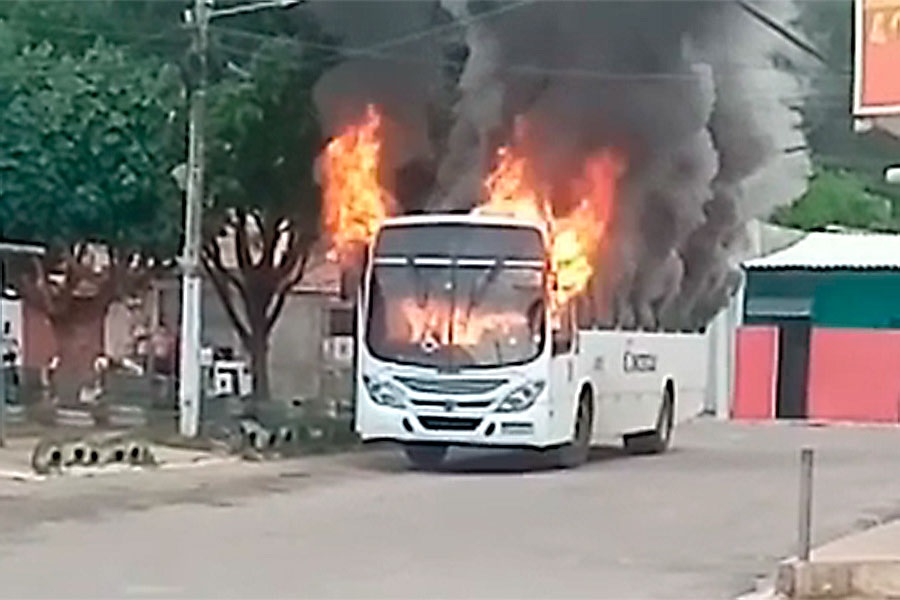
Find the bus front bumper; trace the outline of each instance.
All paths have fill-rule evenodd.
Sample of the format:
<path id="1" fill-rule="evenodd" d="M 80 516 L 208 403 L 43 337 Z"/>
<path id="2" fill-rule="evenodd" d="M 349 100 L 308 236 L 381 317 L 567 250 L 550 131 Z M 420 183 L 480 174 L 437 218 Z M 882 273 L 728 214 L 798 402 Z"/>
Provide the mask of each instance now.
<path id="1" fill-rule="evenodd" d="M 515 413 L 477 412 L 450 412 L 435 410 L 428 411 L 392 408 L 371 404 L 357 415 L 356 430 L 363 442 L 382 441 L 393 441 L 403 443 L 435 443 L 453 445 L 534 448 L 545 448 L 561 444 L 566 440 L 553 440 L 549 435 L 550 413 L 545 403 L 541 402 L 523 411 Z"/>

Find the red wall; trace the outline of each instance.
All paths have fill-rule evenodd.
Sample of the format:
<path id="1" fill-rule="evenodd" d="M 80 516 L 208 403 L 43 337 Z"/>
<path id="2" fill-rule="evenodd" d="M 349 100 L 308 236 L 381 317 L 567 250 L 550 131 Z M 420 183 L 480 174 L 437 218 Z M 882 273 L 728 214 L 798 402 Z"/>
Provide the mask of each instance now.
<path id="1" fill-rule="evenodd" d="M 23 302 L 23 363 L 26 367 L 39 369 L 46 367 L 57 351 L 56 339 L 50 322 L 43 313 Z M 101 322 L 96 329 L 80 340 L 86 352 L 91 357 L 97 356 L 103 352 L 104 338 L 103 323 Z"/>
<path id="2" fill-rule="evenodd" d="M 900 422 L 900 330 L 814 329 L 811 340 L 808 402 L 810 419 L 876 422 Z"/>
<path id="3" fill-rule="evenodd" d="M 23 301 L 23 361 L 25 366 L 38 369 L 46 367 L 56 351 L 56 343 L 52 328 L 46 316 Z"/>
<path id="4" fill-rule="evenodd" d="M 808 419 L 825 421 L 881 422 L 900 423 L 900 330 L 842 329 L 815 328 L 811 333 L 808 390 Z M 736 343 L 736 367 L 732 417 L 738 419 L 774 419 L 777 396 L 778 358 L 778 328 L 773 326 L 746 326 L 738 329 Z"/>
<path id="5" fill-rule="evenodd" d="M 775 395 L 777 377 L 778 339 L 778 328 L 769 326 L 746 326 L 738 329 L 736 339 L 736 365 L 734 395 L 732 407 L 732 417 L 739 419 L 770 419 L 774 417 Z"/>

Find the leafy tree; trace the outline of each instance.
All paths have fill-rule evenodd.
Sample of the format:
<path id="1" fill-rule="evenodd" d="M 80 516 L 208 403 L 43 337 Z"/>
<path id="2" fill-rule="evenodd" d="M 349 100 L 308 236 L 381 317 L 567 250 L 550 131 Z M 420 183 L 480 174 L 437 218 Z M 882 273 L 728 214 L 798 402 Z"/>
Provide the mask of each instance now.
<path id="1" fill-rule="evenodd" d="M 289 291 L 300 280 L 319 233 L 320 195 L 314 176 L 314 162 L 323 144 L 312 98 L 312 86 L 332 57 L 319 50 L 301 50 L 292 41 L 272 41 L 257 52 L 250 66 L 250 76 L 241 82 L 223 81 L 211 93 L 209 166 L 211 171 L 210 203 L 205 222 L 204 265 L 251 360 L 256 398 L 269 397 L 268 356 L 270 335 L 282 311 Z M 309 31 L 305 39 L 316 39 L 316 31 Z M 229 255 L 234 255 L 234 264 L 229 264 Z"/>
<path id="2" fill-rule="evenodd" d="M 818 171 L 811 181 L 808 191 L 792 206 L 779 208 L 773 216 L 773 221 L 782 225 L 807 230 L 821 229 L 830 225 L 841 225 L 853 228 L 870 229 L 884 229 L 890 227 L 891 212 L 890 199 L 870 191 L 859 176 L 847 171 L 826 169 Z"/>
<path id="3" fill-rule="evenodd" d="M 824 170 L 849 172 L 866 188 L 891 201 L 895 216 L 900 215 L 900 189 L 883 182 L 883 168 L 897 161 L 900 151 L 900 141 L 882 132 L 875 131 L 863 134 L 854 131 L 852 114 L 853 16 L 853 0 L 835 0 L 828 2 L 802 2 L 799 25 L 828 61 L 828 66 L 823 66 L 814 73 L 810 94 L 803 104 L 802 108 L 807 136 L 815 164 Z"/>
<path id="4" fill-rule="evenodd" d="M 152 60 L 133 58 L 106 43 L 98 42 L 80 54 L 60 55 L 50 43 L 21 48 L 4 59 L 0 82 L 0 237 L 40 242 L 48 247 L 47 259 L 18 265 L 19 287 L 26 301 L 46 314 L 57 337 L 60 373 L 78 381 L 87 375 L 94 357 L 82 350 L 80 340 L 105 317 L 109 303 L 136 290 L 178 249 L 181 217 L 180 195 L 169 172 L 183 152 L 183 123 L 178 120 L 178 110 L 183 103 L 177 71 Z M 9 55 L 13 44 L 1 44 Z"/>
<path id="5" fill-rule="evenodd" d="M 111 45 L 128 49 L 132 54 L 162 58 L 171 62 L 179 62 L 189 42 L 189 32 L 181 24 L 182 12 L 188 4 L 181 0 L 79 0 L 75 2 L 61 2 L 53 0 L 6 0 L 0 3 L 0 20 L 4 21 L 16 32 L 17 38 L 22 45 L 33 45 L 48 41 L 53 42 L 52 53 L 56 55 L 79 55 L 93 47 L 101 38 Z"/>

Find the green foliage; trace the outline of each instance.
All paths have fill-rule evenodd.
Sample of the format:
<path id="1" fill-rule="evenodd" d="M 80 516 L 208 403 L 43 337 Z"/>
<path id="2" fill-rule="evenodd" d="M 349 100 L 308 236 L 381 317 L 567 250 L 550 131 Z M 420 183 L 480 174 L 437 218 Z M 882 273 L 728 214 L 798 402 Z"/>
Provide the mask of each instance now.
<path id="1" fill-rule="evenodd" d="M 891 207 L 889 198 L 870 192 L 861 178 L 851 172 L 832 170 L 820 170 L 813 178 L 806 194 L 791 206 L 778 209 L 771 220 L 781 225 L 806 230 L 821 229 L 830 225 L 840 225 L 853 228 L 870 229 L 885 229 L 891 226 Z"/>
<path id="2" fill-rule="evenodd" d="M 163 56 L 170 60 L 179 56 L 187 46 L 188 33 L 181 25 L 181 13 L 187 5 L 183 0 L 80 0 L 72 1 L 40 0 L 4 0 L 0 5 L 0 20 L 6 21 L 16 32 L 19 40 L 23 45 L 37 45 L 47 41 L 53 41 L 53 52 L 58 55 L 81 54 L 92 48 L 99 38 L 114 46 L 127 47 L 135 54 L 140 52 L 147 56 Z"/>
<path id="3" fill-rule="evenodd" d="M 82 242 L 96 242 L 127 254 L 136 253 L 162 258 L 172 256 L 179 245 L 180 195 L 169 173 L 183 149 L 183 124 L 177 118 L 181 100 L 177 73 L 155 61 L 135 59 L 100 41 L 79 55 L 58 55 L 49 43 L 23 49 L 4 65 L 0 91 L 0 236 L 40 241 L 61 253 Z"/>
<path id="4" fill-rule="evenodd" d="M 314 180 L 314 162 L 322 146 L 322 139 L 312 98 L 313 85 L 332 58 L 326 53 L 315 50 L 303 51 L 291 40 L 274 40 L 259 48 L 248 67 L 249 77 L 236 81 L 232 79 L 221 82 L 212 89 L 209 114 L 209 157 L 212 203 L 219 214 L 235 207 L 259 213 L 266 220 L 291 219 L 297 229 L 314 235 L 318 225 L 319 192 Z"/>
<path id="5" fill-rule="evenodd" d="M 845 171 L 855 180 L 855 198 L 862 198 L 861 187 L 892 203 L 894 214 L 900 214 L 900 188 L 883 183 L 883 168 L 900 160 L 900 141 L 883 132 L 859 133 L 854 131 L 852 118 L 853 0 L 802 2 L 799 24 L 804 33 L 828 59 L 829 66 L 821 66 L 813 73 L 810 95 L 802 106 L 805 129 L 815 164 L 822 170 L 834 173 Z M 861 223 L 870 220 L 871 214 L 866 203 L 846 205 L 843 211 L 857 207 L 864 212 L 850 221 Z M 815 185 L 820 189 L 837 183 L 827 179 Z"/>

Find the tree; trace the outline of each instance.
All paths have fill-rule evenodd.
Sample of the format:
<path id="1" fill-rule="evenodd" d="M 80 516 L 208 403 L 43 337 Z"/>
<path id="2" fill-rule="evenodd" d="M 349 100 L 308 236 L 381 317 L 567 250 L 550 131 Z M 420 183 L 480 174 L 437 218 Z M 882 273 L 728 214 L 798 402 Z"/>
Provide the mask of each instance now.
<path id="1" fill-rule="evenodd" d="M 299 282 L 319 234 L 320 196 L 314 176 L 314 162 L 323 144 L 312 98 L 312 86 L 331 61 L 331 54 L 316 50 L 300 50 L 294 42 L 279 39 L 260 48 L 249 67 L 250 76 L 242 81 L 222 81 L 211 94 L 209 166 L 212 174 L 210 205 L 205 222 L 204 265 L 250 359 L 256 398 L 269 398 L 268 357 L 270 336 L 292 287 Z M 317 40 L 316 31 L 308 31 L 304 39 Z M 234 256 L 234 264 L 229 264 L 229 254 Z"/>
<path id="2" fill-rule="evenodd" d="M 81 54 L 92 47 L 100 37 L 113 46 L 126 47 L 141 54 L 158 56 L 168 53 L 182 53 L 189 40 L 188 32 L 181 25 L 181 14 L 187 4 L 182 0 L 131 0 L 124 2 L 117 0 L 79 0 L 75 2 L 60 2 L 53 0 L 6 0 L 0 4 L 0 20 L 6 21 L 16 32 L 20 39 L 32 44 L 52 40 L 57 54 Z"/>
<path id="3" fill-rule="evenodd" d="M 15 49 L 15 44 L 0 44 L 8 52 L 0 80 L 0 237 L 41 242 L 49 248 L 46 259 L 18 265 L 18 286 L 26 302 L 45 313 L 58 341 L 59 373 L 77 385 L 89 374 L 93 357 L 80 346 L 88 328 L 97 328 L 112 301 L 139 290 L 178 248 L 181 218 L 180 195 L 169 172 L 183 152 L 183 124 L 178 117 L 182 101 L 178 71 L 149 59 L 138 59 L 99 41 L 82 53 L 62 56 L 48 43 Z"/>
<path id="4" fill-rule="evenodd" d="M 866 188 L 891 201 L 894 215 L 900 215 L 900 190 L 885 183 L 883 179 L 883 169 L 896 161 L 900 153 L 900 141 L 882 132 L 875 131 L 863 134 L 854 131 L 852 114 L 853 14 L 853 0 L 838 0 L 830 2 L 802 2 L 799 25 L 807 36 L 828 61 L 828 65 L 817 69 L 812 79 L 809 96 L 802 105 L 805 127 L 814 162 L 820 169 L 850 173 Z"/>
<path id="5" fill-rule="evenodd" d="M 830 225 L 839 225 L 860 229 L 887 229 L 891 227 L 891 206 L 890 199 L 868 190 L 862 179 L 851 172 L 831 169 L 820 169 L 812 179 L 808 191 L 793 206 L 777 208 L 772 220 L 776 223 L 785 226 L 808 230 L 822 229 Z"/>

